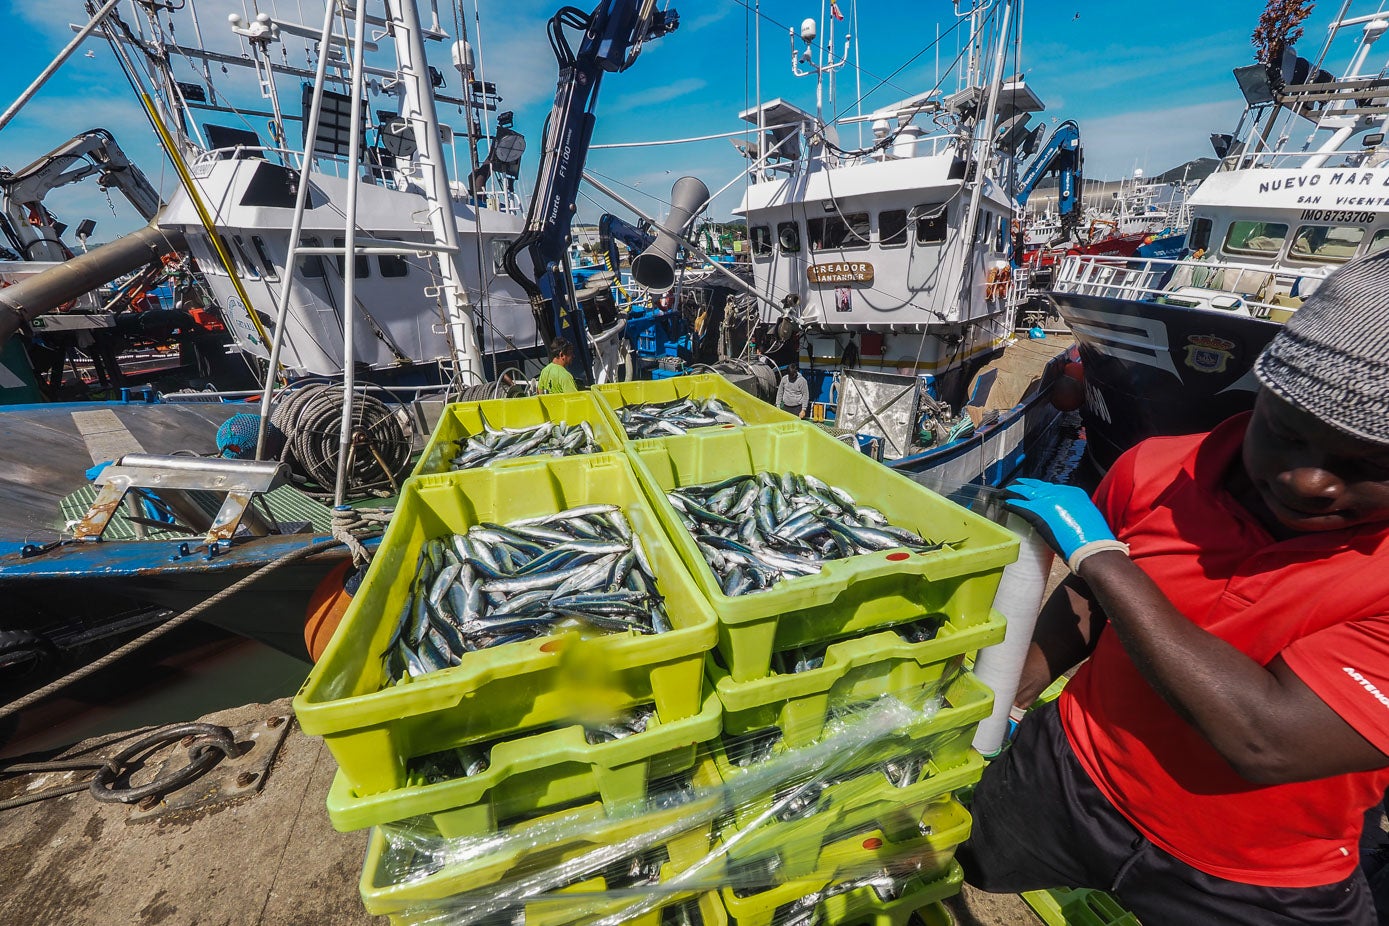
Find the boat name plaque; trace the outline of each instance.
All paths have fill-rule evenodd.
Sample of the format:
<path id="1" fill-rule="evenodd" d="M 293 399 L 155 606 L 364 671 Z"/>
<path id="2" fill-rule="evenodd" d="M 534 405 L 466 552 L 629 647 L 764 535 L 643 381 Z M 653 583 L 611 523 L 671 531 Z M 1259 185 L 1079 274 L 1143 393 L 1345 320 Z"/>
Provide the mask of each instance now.
<path id="1" fill-rule="evenodd" d="M 807 266 L 807 277 L 810 284 L 872 283 L 874 278 L 874 266 L 868 262 L 830 262 L 832 263 L 814 264 Z"/>

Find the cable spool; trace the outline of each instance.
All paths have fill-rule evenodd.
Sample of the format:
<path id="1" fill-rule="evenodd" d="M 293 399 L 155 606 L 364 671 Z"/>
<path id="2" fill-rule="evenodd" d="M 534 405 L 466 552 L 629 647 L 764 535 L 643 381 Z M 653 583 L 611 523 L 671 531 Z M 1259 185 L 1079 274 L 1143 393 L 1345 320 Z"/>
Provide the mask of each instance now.
<path id="1" fill-rule="evenodd" d="M 316 497 L 331 497 L 336 486 L 340 430 L 344 399 L 343 387 L 339 385 L 312 385 L 291 391 L 288 397 L 276 404 L 270 422 L 285 435 L 285 445 L 281 457 L 303 481 L 299 488 Z M 347 498 L 390 495 L 396 493 L 409 463 L 411 440 L 401 417 L 371 394 L 357 394 L 353 403 L 353 425 L 346 488 Z"/>

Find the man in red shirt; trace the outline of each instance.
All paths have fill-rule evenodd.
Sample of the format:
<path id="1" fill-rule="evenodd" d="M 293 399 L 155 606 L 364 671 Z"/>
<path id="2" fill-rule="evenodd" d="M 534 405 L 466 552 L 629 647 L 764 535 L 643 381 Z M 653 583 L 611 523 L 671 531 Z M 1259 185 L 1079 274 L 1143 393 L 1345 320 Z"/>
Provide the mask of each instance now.
<path id="1" fill-rule="evenodd" d="M 1017 703 L 1027 705 L 1057 676 L 1089 655 L 1056 704 L 1029 714 L 1009 751 L 989 767 L 974 797 L 975 832 L 961 856 L 971 884 L 1005 893 L 1056 886 L 1112 890 L 1146 925 L 1179 924 L 1373 923 L 1375 916 L 1356 850 L 1364 814 L 1389 788 L 1389 252 L 1347 266 L 1328 279 L 1277 336 L 1255 365 L 1262 387 L 1253 412 L 1228 420 L 1209 434 L 1149 440 L 1120 457 L 1091 501 L 1079 488 L 1022 480 L 1010 505 L 1034 523 L 1071 566 L 1072 574 L 1049 600 L 1038 623 Z"/>

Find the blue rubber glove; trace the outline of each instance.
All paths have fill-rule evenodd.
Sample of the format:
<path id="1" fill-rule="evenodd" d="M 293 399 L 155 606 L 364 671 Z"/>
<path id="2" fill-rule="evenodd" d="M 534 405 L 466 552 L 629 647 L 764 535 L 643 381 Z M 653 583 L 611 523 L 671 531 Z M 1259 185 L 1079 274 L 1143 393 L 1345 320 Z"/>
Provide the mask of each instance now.
<path id="1" fill-rule="evenodd" d="M 1077 570 L 1081 561 L 1093 553 L 1114 549 L 1128 553 L 1128 547 L 1117 540 L 1101 513 L 1084 490 L 1074 486 L 1061 485 L 1023 477 L 1006 487 L 1012 497 L 1005 504 L 1034 526 L 1050 546 L 1066 560 L 1072 571 Z"/>

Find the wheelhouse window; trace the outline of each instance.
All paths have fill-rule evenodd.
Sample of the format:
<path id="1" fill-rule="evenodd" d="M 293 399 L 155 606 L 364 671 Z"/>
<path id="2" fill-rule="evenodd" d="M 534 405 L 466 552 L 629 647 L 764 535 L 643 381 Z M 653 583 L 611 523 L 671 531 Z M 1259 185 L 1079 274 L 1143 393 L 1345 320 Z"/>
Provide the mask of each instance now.
<path id="1" fill-rule="evenodd" d="M 266 280 L 275 281 L 279 279 L 275 264 L 270 255 L 265 241 L 262 236 L 252 235 L 251 241 L 264 269 Z"/>
<path id="2" fill-rule="evenodd" d="M 368 256 L 359 254 L 354 256 L 354 277 L 359 279 L 368 277 L 370 272 Z M 334 257 L 339 275 L 345 272 L 345 258 L 341 254 Z M 345 238 L 338 237 L 334 239 L 334 247 L 341 248 L 345 246 Z"/>
<path id="3" fill-rule="evenodd" d="M 1192 224 L 1186 245 L 1192 252 L 1208 250 L 1210 244 L 1213 225 L 1211 218 L 1196 218 Z"/>
<path id="4" fill-rule="evenodd" d="M 1240 220 L 1231 223 L 1222 247 L 1225 252 L 1272 257 L 1280 251 L 1287 237 L 1289 228 L 1287 224 Z"/>
<path id="5" fill-rule="evenodd" d="M 777 227 L 777 238 L 779 247 L 783 253 L 799 253 L 801 249 L 801 238 L 799 226 L 795 221 L 779 223 Z"/>
<path id="6" fill-rule="evenodd" d="M 867 247 L 869 243 L 869 213 L 853 213 L 842 215 L 838 214 L 808 220 L 807 227 L 812 251 L 837 250 Z"/>
<path id="7" fill-rule="evenodd" d="M 378 255 L 378 263 L 380 274 L 383 278 L 394 278 L 403 277 L 408 274 L 408 263 L 402 255 Z"/>
<path id="8" fill-rule="evenodd" d="M 261 278 L 260 269 L 250 256 L 248 250 L 242 237 L 234 234 L 233 239 L 237 256 L 245 271 L 251 279 L 257 280 Z"/>
<path id="9" fill-rule="evenodd" d="M 771 229 L 767 226 L 753 226 L 750 230 L 751 248 L 753 256 L 761 257 L 770 255 L 772 251 Z"/>
<path id="10" fill-rule="evenodd" d="M 492 264 L 492 269 L 495 274 L 503 275 L 507 273 L 504 261 L 504 257 L 514 240 L 509 238 L 494 238 L 489 241 Z"/>
<path id="11" fill-rule="evenodd" d="M 916 223 L 916 243 L 920 245 L 943 243 L 946 239 L 948 209 L 946 204 L 936 203 L 917 206 L 914 212 Z"/>
<path id="12" fill-rule="evenodd" d="M 299 273 L 306 278 L 322 278 L 326 276 L 326 267 L 321 255 L 317 254 L 312 254 L 298 257 Z M 315 236 L 305 236 L 301 241 L 301 247 L 321 247 L 321 240 Z"/>
<path id="13" fill-rule="evenodd" d="M 893 247 L 905 245 L 907 241 L 907 233 L 908 223 L 906 210 L 891 210 L 879 213 L 879 242 L 881 247 Z"/>
<path id="14" fill-rule="evenodd" d="M 1366 255 L 1374 254 L 1389 248 L 1389 228 L 1376 231 L 1372 237 L 1370 242 L 1366 249 Z"/>
<path id="15" fill-rule="evenodd" d="M 1354 256 L 1366 233 L 1366 229 L 1350 226 L 1306 225 L 1298 228 L 1290 249 L 1290 256 L 1295 259 L 1324 263 L 1344 263 Z"/>

